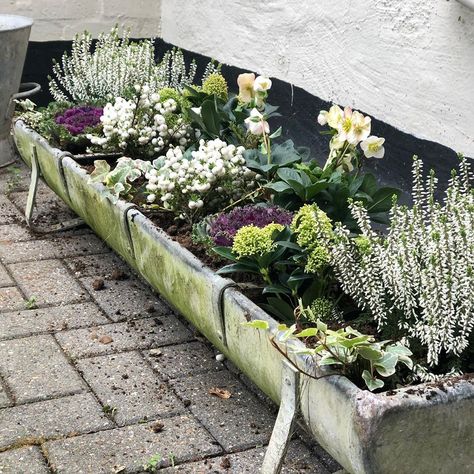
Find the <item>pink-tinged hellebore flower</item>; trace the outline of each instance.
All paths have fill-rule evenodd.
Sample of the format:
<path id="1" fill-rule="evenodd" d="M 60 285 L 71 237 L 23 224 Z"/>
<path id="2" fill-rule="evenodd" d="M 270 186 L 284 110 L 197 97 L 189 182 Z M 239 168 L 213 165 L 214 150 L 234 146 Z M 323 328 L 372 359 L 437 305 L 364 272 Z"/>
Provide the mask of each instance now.
<path id="1" fill-rule="evenodd" d="M 361 142 L 360 146 L 364 153 L 367 158 L 372 158 L 372 157 L 380 159 L 384 157 L 385 149 L 383 145 L 386 139 L 373 136 L 369 136 L 368 138 Z"/>
<path id="2" fill-rule="evenodd" d="M 267 135 L 269 132 L 269 126 L 268 122 L 264 120 L 264 116 L 254 107 L 251 112 L 249 117 L 244 120 L 250 133 L 254 135 L 261 135 L 265 132 Z"/>
<path id="3" fill-rule="evenodd" d="M 272 81 L 267 77 L 263 76 L 258 76 L 255 80 L 253 84 L 253 87 L 254 91 L 259 92 L 264 92 L 270 89 L 272 85 Z"/>
<path id="4" fill-rule="evenodd" d="M 327 124 L 328 122 L 327 118 L 328 114 L 328 111 L 322 110 L 321 110 L 317 118 L 319 125 L 323 126 Z"/>
<path id="5" fill-rule="evenodd" d="M 251 73 L 243 73 L 238 76 L 237 81 L 239 88 L 239 99 L 244 103 L 248 103 L 253 99 L 254 95 L 254 88 L 253 90 L 255 79 L 255 74 Z"/>
<path id="6" fill-rule="evenodd" d="M 348 141 L 351 132 L 353 128 L 353 113 L 351 108 L 345 107 L 341 118 L 337 126 L 339 139 L 342 141 Z"/>
<path id="7" fill-rule="evenodd" d="M 371 129 L 371 118 L 362 114 L 358 111 L 354 111 L 351 116 L 352 126 L 347 135 L 347 141 L 353 145 L 356 145 L 360 142 L 367 139 L 369 137 Z"/>

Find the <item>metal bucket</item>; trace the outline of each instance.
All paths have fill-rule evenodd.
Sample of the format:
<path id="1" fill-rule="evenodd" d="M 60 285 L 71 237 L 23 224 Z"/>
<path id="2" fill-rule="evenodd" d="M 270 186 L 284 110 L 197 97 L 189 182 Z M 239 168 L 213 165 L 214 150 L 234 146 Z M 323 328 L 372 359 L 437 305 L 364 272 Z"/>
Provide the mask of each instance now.
<path id="1" fill-rule="evenodd" d="M 31 95 L 40 90 L 40 86 L 35 83 L 28 83 L 20 85 L 21 77 L 27 49 L 30 32 L 33 20 L 29 18 L 14 15 L 0 14 L 0 167 L 6 166 L 15 160 L 15 155 L 11 133 L 11 123 L 14 111 L 14 100 L 18 98 L 23 98 Z M 18 93 L 20 88 L 30 88 L 30 90 Z"/>

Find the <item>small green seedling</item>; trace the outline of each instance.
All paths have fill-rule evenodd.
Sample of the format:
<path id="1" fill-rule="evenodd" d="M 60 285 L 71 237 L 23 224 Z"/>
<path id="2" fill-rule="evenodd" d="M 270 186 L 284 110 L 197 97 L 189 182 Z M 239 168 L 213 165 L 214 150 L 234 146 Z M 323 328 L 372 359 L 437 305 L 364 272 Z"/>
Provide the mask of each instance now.
<path id="1" fill-rule="evenodd" d="M 27 300 L 25 302 L 25 308 L 29 310 L 35 309 L 39 306 L 37 306 L 37 301 L 36 296 L 32 296 Z"/>
<path id="2" fill-rule="evenodd" d="M 154 454 L 143 466 L 144 471 L 153 473 L 157 472 L 160 467 L 162 458 L 161 454 Z"/>
<path id="3" fill-rule="evenodd" d="M 107 415 L 112 417 L 116 414 L 117 410 L 117 408 L 109 405 L 104 405 L 104 406 L 102 409 L 103 412 Z"/>

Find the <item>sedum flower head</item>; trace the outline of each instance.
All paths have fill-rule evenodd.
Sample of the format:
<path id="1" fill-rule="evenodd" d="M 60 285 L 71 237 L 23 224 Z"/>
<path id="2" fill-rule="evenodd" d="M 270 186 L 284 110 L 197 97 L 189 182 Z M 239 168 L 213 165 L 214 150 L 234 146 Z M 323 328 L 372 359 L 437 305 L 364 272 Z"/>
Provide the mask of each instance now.
<path id="1" fill-rule="evenodd" d="M 270 238 L 274 238 L 273 237 L 277 232 L 281 232 L 284 228 L 285 227 L 281 224 L 275 223 L 271 223 L 266 226 L 262 228 L 263 232 Z"/>
<path id="2" fill-rule="evenodd" d="M 211 74 L 207 77 L 203 83 L 202 88 L 203 92 L 210 95 L 214 94 L 215 95 L 223 100 L 227 100 L 228 96 L 228 86 L 226 81 L 224 77 L 219 73 L 216 72 Z"/>
<path id="3" fill-rule="evenodd" d="M 308 256 L 307 261 L 305 268 L 305 273 L 316 273 L 326 266 L 330 264 L 330 254 L 327 248 L 321 245 L 318 245 L 311 249 Z"/>
<path id="4" fill-rule="evenodd" d="M 255 256 L 261 256 L 275 249 L 275 243 L 273 239 L 274 232 L 283 230 L 284 225 L 272 223 L 262 228 L 252 225 L 242 227 L 235 235 L 232 250 L 239 258 Z"/>
<path id="5" fill-rule="evenodd" d="M 316 273 L 326 266 L 330 263 L 330 254 L 328 246 L 333 237 L 333 230 L 331 221 L 327 215 L 315 204 L 307 205 L 301 207 L 295 216 L 291 225 L 291 229 L 296 235 L 298 245 L 308 252 L 307 260 L 305 268 L 305 272 L 310 273 Z"/>
<path id="6" fill-rule="evenodd" d="M 329 319 L 333 315 L 334 311 L 334 302 L 326 298 L 316 298 L 310 305 L 311 312 L 307 312 L 305 313 L 310 322 L 316 323 L 318 319 L 323 321 Z"/>
<path id="7" fill-rule="evenodd" d="M 160 101 L 162 102 L 166 101 L 170 99 L 174 100 L 176 103 L 181 105 L 182 101 L 183 101 L 183 97 L 179 91 L 173 88 L 169 87 L 165 87 L 159 91 Z"/>
<path id="8" fill-rule="evenodd" d="M 297 236 L 297 243 L 303 248 L 310 249 L 320 245 L 332 239 L 333 233 L 332 224 L 330 218 L 315 204 L 306 204 L 297 212 L 291 225 L 291 229 Z"/>
<path id="9" fill-rule="evenodd" d="M 359 235 L 353 239 L 355 245 L 361 255 L 368 255 L 371 253 L 372 249 L 372 244 L 371 239 L 364 235 Z"/>

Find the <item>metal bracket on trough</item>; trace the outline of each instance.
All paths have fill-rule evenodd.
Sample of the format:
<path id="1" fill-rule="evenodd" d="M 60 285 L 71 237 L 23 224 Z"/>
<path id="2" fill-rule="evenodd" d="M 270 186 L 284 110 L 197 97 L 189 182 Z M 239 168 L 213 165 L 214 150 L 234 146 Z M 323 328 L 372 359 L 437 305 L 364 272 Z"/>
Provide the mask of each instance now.
<path id="1" fill-rule="evenodd" d="M 129 211 L 138 210 L 138 206 L 131 203 L 127 203 L 127 205 L 123 211 L 122 220 L 129 247 L 132 258 L 135 259 L 135 246 L 133 240 L 129 222 L 128 215 Z"/>
<path id="2" fill-rule="evenodd" d="M 293 428 L 299 408 L 300 375 L 299 371 L 286 360 L 283 360 L 281 400 L 279 411 L 266 452 L 261 472 L 261 474 L 280 474 L 289 445 L 293 432 Z"/>
<path id="3" fill-rule="evenodd" d="M 25 212 L 25 217 L 27 225 L 33 232 L 47 234 L 74 228 L 85 224 L 81 218 L 76 218 L 57 223 L 57 224 L 44 228 L 40 228 L 32 226 L 32 217 L 35 205 L 39 180 L 41 173 L 37 153 L 36 145 L 32 144 L 31 165 L 31 174 L 30 183 Z"/>
<path id="4" fill-rule="evenodd" d="M 233 282 L 234 281 L 230 281 L 224 285 L 219 291 L 218 298 L 218 308 L 219 318 L 221 326 L 221 334 L 219 336 L 225 346 L 227 347 L 226 325 L 225 324 L 224 300 L 224 296 L 226 289 L 231 288 L 238 287 L 237 283 Z"/>

